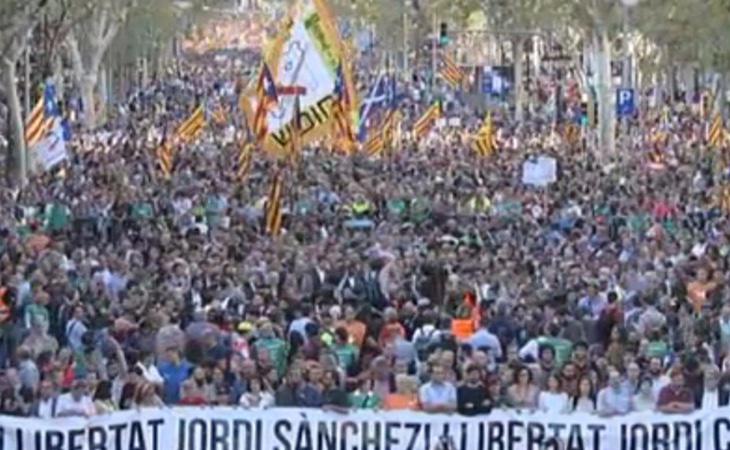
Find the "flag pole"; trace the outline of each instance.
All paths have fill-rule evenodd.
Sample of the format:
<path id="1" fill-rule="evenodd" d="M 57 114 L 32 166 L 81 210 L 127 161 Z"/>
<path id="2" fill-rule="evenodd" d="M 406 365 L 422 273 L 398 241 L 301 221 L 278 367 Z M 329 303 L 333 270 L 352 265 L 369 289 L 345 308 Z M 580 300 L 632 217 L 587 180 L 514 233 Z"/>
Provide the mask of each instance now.
<path id="1" fill-rule="evenodd" d="M 434 86 L 435 82 L 437 67 L 437 38 L 438 40 L 437 26 L 438 26 L 436 13 L 434 11 L 432 18 L 432 34 L 433 32 L 432 41 L 432 72 L 431 85 Z"/>

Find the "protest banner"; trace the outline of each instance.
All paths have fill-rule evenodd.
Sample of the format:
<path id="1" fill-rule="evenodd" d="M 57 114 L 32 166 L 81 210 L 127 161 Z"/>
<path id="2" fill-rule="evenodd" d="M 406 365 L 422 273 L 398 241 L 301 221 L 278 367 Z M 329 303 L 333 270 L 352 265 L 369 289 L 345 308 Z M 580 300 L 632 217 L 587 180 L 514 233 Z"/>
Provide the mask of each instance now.
<path id="1" fill-rule="evenodd" d="M 562 445 L 561 449 L 580 450 L 726 450 L 730 448 L 730 409 L 706 410 L 687 415 L 665 415 L 654 413 L 636 413 L 628 416 L 604 418 L 585 414 L 557 415 L 530 414 L 513 411 L 496 411 L 486 416 L 431 415 L 415 412 L 385 412 L 359 411 L 355 414 L 340 414 L 313 410 L 281 408 L 266 410 L 218 407 L 200 408 L 147 409 L 96 416 L 88 419 L 74 418 L 46 420 L 0 417 L 0 450 L 432 450 L 446 435 L 454 450 L 557 450 L 554 445 Z"/>
<path id="2" fill-rule="evenodd" d="M 522 166 L 522 184 L 540 187 L 544 187 L 557 180 L 557 163 L 554 157 L 543 156 L 539 156 L 536 158 L 532 158 L 525 161 Z"/>

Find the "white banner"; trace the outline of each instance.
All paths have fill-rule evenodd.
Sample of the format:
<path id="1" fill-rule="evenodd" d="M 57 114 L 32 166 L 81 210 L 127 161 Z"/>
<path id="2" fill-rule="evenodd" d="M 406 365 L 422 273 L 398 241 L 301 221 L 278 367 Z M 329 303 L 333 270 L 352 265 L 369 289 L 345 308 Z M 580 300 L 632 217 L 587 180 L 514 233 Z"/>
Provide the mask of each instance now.
<path id="1" fill-rule="evenodd" d="M 44 170 L 48 170 L 68 158 L 66 148 L 66 144 L 63 135 L 63 128 L 60 119 L 56 119 L 53 128 L 46 138 L 39 142 L 35 148 L 36 156 L 36 162 L 42 165 Z"/>
<path id="2" fill-rule="evenodd" d="M 554 158 L 546 156 L 539 156 L 539 157 L 529 159 L 522 164 L 522 184 L 543 187 L 549 185 L 557 180 L 557 163 Z"/>
<path id="3" fill-rule="evenodd" d="M 0 450 L 435 450 L 613 450 L 730 450 L 730 409 L 700 411 L 689 415 L 635 414 L 623 417 L 604 418 L 583 414 L 563 415 L 521 414 L 516 411 L 496 411 L 489 415 L 471 418 L 454 415 L 433 415 L 411 412 L 383 412 L 361 411 L 347 415 L 300 409 L 251 410 L 219 407 L 215 408 L 180 408 L 128 411 L 89 418 L 41 420 L 0 416 Z M 557 447 L 547 440 L 555 436 L 561 444 Z"/>

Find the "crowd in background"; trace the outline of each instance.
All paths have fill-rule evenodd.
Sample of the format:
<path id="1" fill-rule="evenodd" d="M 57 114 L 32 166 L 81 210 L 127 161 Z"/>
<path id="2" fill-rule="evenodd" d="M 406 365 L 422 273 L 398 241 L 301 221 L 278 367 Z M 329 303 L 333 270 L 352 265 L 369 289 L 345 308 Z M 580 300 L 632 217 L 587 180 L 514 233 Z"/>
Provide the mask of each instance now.
<path id="1" fill-rule="evenodd" d="M 164 180 L 155 166 L 154 149 L 159 137 L 181 120 L 197 98 L 215 91 L 235 96 L 234 84 L 212 69 L 176 69 L 114 112 L 106 132 L 74 138 L 71 158 L 61 169 L 38 177 L 22 191 L 3 190 L 0 211 L 0 413 L 44 418 L 93 415 L 140 407 L 230 405 L 251 408 L 283 407 L 324 408 L 344 413 L 358 409 L 410 410 L 477 415 L 504 408 L 553 413 L 578 412 L 610 416 L 639 411 L 682 413 L 727 405 L 730 400 L 730 307 L 727 288 L 730 227 L 712 194 L 723 175 L 715 170 L 717 156 L 690 137 L 700 122 L 686 107 L 673 109 L 661 148 L 667 166 L 658 171 L 647 166 L 647 155 L 657 144 L 648 140 L 645 123 L 620 140 L 617 158 L 599 158 L 582 146 L 570 146 L 556 136 L 536 110 L 525 123 L 512 123 L 508 114 L 494 113 L 502 148 L 488 159 L 474 153 L 461 129 L 438 128 L 418 144 L 403 138 L 387 157 L 346 156 L 312 143 L 286 178 L 284 234 L 276 239 L 265 235 L 262 224 L 272 160 L 258 153 L 248 178 L 239 181 L 233 168 L 237 150 L 234 124 L 211 124 L 198 141 L 177 154 L 173 178 Z M 559 160 L 558 180 L 543 189 L 522 185 L 520 171 L 526 158 L 543 153 Z M 464 123 L 477 123 L 480 112 L 456 107 Z M 429 102 L 405 98 L 408 109 L 424 109 Z"/>

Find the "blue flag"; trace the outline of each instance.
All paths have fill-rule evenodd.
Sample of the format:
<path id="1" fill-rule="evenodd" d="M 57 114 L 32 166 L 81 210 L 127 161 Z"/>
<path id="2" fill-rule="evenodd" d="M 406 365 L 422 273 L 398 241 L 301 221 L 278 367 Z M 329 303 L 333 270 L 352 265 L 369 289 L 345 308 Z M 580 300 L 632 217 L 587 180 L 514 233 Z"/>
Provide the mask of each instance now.
<path id="1" fill-rule="evenodd" d="M 367 138 L 367 123 L 369 118 L 381 115 L 386 111 L 393 109 L 397 106 L 398 98 L 396 80 L 393 75 L 385 76 L 381 74 L 378 78 L 369 95 L 362 103 L 360 111 L 360 120 L 358 134 L 358 140 L 363 143 Z"/>

